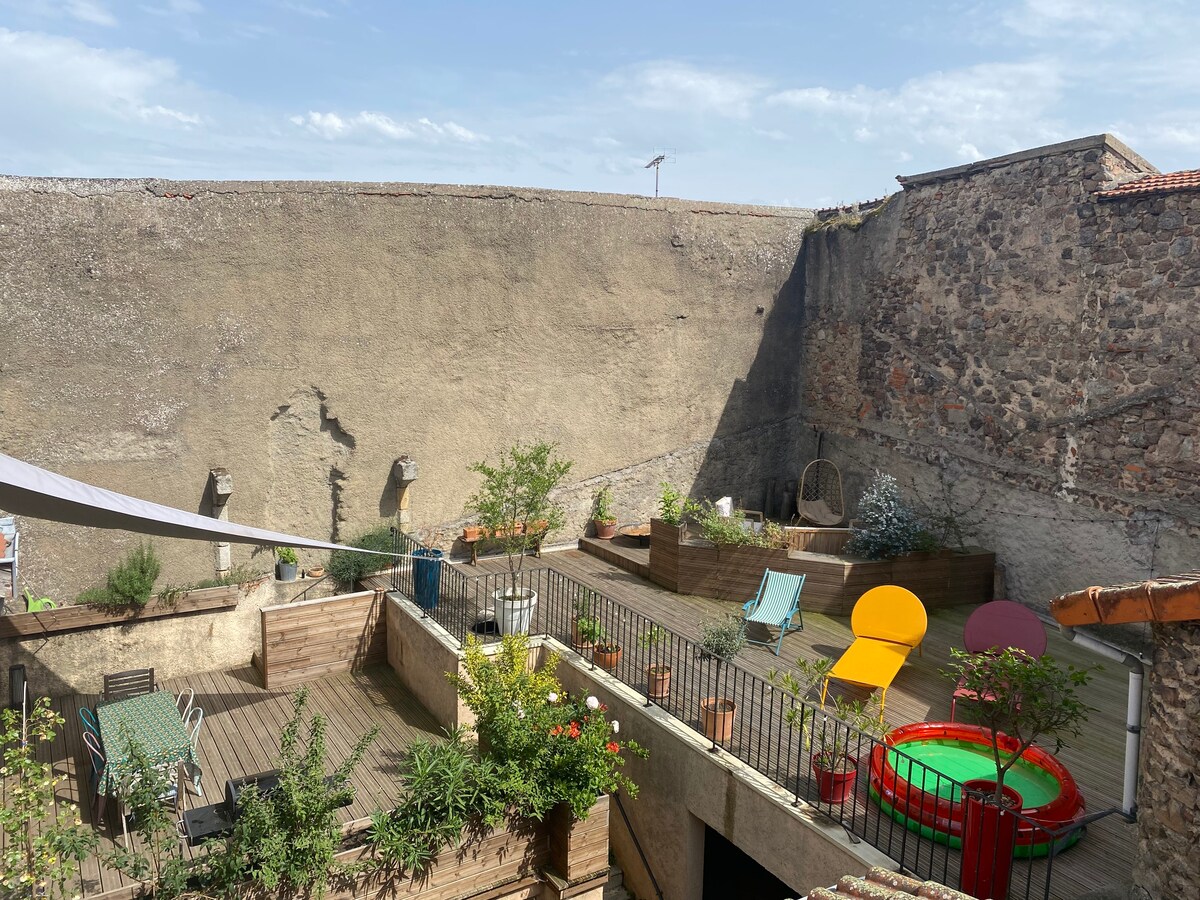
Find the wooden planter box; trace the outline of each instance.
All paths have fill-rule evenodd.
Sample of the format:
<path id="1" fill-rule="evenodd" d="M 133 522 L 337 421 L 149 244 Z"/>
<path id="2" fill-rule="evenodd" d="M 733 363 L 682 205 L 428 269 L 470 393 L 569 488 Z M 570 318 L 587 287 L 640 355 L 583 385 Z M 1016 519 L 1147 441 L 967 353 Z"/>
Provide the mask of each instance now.
<path id="1" fill-rule="evenodd" d="M 414 875 L 377 870 L 356 876 L 351 883 L 335 884 L 323 895 L 326 900 L 353 900 L 364 897 L 415 898 L 422 900 L 527 900 L 532 897 L 561 900 L 572 897 L 593 897 L 592 891 L 601 891 L 608 875 L 608 796 L 601 797 L 583 822 L 572 817 L 568 808 L 559 806 L 542 823 L 510 817 L 504 826 L 467 843 L 443 851 L 424 872 Z M 334 860 L 341 865 L 370 859 L 370 847 L 364 846 L 338 853 Z M 132 900 L 140 889 L 127 886 L 95 896 L 92 900 Z M 345 825 L 343 834 L 352 835 L 367 830 L 371 819 L 362 819 Z M 267 900 L 280 895 L 246 894 L 254 900 Z"/>
<path id="2" fill-rule="evenodd" d="M 681 530 L 652 521 L 654 528 L 650 551 L 650 579 L 673 591 L 743 603 L 755 595 L 766 569 L 807 575 L 800 602 L 803 610 L 848 617 L 857 599 L 870 588 L 895 583 L 914 592 L 928 609 L 952 605 L 981 603 L 992 599 L 994 554 L 981 548 L 913 554 L 893 560 L 877 561 L 792 550 L 770 549 L 737 545 L 717 545 L 680 535 Z"/>
<path id="3" fill-rule="evenodd" d="M 156 618 L 226 609 L 236 607 L 240 594 L 240 586 L 233 585 L 195 590 L 168 601 L 156 597 L 151 599 L 144 607 L 115 610 L 101 609 L 88 606 L 64 606 L 57 609 L 0 616 L 0 638 L 27 638 L 98 627 L 125 625 Z"/>

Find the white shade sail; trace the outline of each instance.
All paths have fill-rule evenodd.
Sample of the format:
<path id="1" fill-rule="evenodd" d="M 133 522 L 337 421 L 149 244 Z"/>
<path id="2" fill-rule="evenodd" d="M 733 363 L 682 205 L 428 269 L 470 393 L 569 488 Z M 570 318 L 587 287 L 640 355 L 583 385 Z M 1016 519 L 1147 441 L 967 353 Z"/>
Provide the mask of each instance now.
<path id="1" fill-rule="evenodd" d="M 0 509 L 14 514 L 91 527 L 117 529 L 156 536 L 209 541 L 330 550 L 347 550 L 378 555 L 390 555 L 216 519 L 129 496 L 74 480 L 0 453 Z"/>

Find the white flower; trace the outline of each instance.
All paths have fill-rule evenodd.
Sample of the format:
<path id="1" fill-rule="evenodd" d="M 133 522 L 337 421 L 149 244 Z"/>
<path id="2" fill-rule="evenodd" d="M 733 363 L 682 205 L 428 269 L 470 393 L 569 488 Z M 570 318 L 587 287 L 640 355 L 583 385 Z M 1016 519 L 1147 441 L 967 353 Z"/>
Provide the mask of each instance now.
<path id="1" fill-rule="evenodd" d="M 525 713 L 522 708 L 521 710 L 519 707 L 517 713 L 518 719 L 524 719 L 525 717 Z"/>
<path id="2" fill-rule="evenodd" d="M 596 710 L 600 706 L 598 699 L 594 696 L 588 696 L 586 699 L 586 706 L 591 710 Z"/>
<path id="3" fill-rule="evenodd" d="M 614 720 L 610 723 L 613 733 L 619 733 L 620 729 L 620 725 L 618 720 Z"/>
<path id="4" fill-rule="evenodd" d="M 548 702 L 552 703 L 556 703 L 559 699 L 559 695 L 555 692 L 550 692 L 547 697 Z"/>

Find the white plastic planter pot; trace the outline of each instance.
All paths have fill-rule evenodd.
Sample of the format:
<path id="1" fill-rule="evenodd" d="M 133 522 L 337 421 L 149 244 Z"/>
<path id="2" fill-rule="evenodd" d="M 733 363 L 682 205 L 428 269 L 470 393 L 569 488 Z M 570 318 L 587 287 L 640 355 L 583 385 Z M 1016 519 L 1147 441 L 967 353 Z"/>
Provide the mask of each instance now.
<path id="1" fill-rule="evenodd" d="M 538 594 L 530 588 L 519 588 L 515 595 L 511 593 L 511 589 L 506 588 L 494 592 L 493 596 L 496 619 L 501 635 L 516 634 L 528 634 Z"/>

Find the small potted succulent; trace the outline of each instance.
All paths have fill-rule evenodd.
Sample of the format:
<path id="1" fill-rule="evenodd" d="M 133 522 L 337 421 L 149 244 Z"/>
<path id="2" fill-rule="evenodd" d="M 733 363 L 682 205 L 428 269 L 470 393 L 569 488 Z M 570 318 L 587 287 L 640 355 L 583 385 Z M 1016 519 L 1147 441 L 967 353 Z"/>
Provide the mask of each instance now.
<path id="1" fill-rule="evenodd" d="M 721 669 L 723 664 L 731 662 L 746 645 L 743 625 L 740 619 L 731 614 L 701 623 L 700 653 L 702 658 L 715 662 L 715 682 L 719 691 L 721 683 Z M 734 719 L 737 707 L 732 699 L 716 695 L 701 700 L 701 719 L 703 734 L 713 742 L 713 750 L 717 750 L 717 744 L 727 742 L 732 736 Z"/>
<path id="2" fill-rule="evenodd" d="M 593 523 L 595 530 L 596 538 L 604 540 L 610 540 L 616 535 L 617 521 L 612 509 L 612 493 L 610 487 L 606 486 L 599 489 L 594 496 L 593 505 Z"/>
<path id="3" fill-rule="evenodd" d="M 298 572 L 298 557 L 295 548 L 282 546 L 275 548 L 276 564 L 276 576 L 278 580 L 285 582 L 296 581 Z"/>

